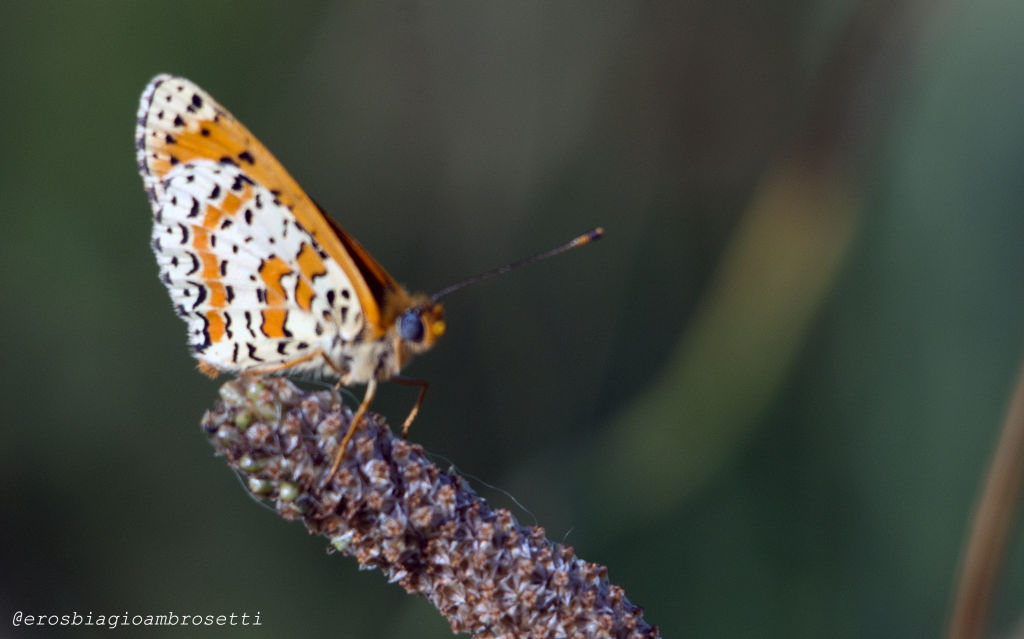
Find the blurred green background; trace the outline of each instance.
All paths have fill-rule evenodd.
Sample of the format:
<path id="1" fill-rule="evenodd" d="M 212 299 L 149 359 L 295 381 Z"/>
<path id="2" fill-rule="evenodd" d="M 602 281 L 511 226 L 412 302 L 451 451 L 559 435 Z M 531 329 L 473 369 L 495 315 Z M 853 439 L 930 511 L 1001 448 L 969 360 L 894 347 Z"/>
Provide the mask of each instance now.
<path id="1" fill-rule="evenodd" d="M 675 3 L 14 2 L 0 8 L 0 260 L 3 442 L 0 446 L 0 636 L 51 636 L 52 629 L 12 629 L 12 613 L 261 613 L 264 626 L 206 635 L 261 636 L 448 637 L 451 631 L 430 606 L 341 557 L 324 557 L 325 543 L 253 503 L 207 444 L 198 424 L 219 385 L 196 373 L 149 248 L 150 212 L 135 166 L 133 138 L 138 95 L 156 72 L 181 73 L 203 86 L 263 140 L 308 191 L 410 289 L 428 291 L 603 224 L 608 236 L 600 243 L 450 297 L 445 340 L 406 371 L 432 383 L 411 438 L 476 480 L 480 493 L 600 564 L 667 637 L 936 637 L 944 626 L 966 523 L 1024 350 L 1024 80 L 1024 3 L 988 0 L 967 4 L 700 0 Z M 1014 532 L 995 606 L 994 629 L 1005 633 L 1019 624 L 1024 583 L 1024 533 Z M 399 423 L 416 395 L 408 388 L 386 384 L 375 408 Z M 183 637 L 179 628 L 129 635 Z"/>

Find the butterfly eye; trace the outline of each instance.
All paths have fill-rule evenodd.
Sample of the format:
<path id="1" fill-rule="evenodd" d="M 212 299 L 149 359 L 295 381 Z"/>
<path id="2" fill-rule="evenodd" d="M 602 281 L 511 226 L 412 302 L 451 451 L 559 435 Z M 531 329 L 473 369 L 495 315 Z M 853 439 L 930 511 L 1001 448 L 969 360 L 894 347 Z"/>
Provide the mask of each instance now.
<path id="1" fill-rule="evenodd" d="M 424 336 L 424 326 L 418 309 L 411 309 L 404 312 L 400 318 L 398 325 L 398 332 L 400 337 L 404 340 L 417 343 L 422 341 Z"/>

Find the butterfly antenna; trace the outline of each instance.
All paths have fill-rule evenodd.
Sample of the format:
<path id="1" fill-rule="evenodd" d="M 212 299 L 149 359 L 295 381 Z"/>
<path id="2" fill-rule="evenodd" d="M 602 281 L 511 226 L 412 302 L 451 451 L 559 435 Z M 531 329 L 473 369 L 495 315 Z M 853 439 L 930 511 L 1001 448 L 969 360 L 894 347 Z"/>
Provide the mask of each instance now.
<path id="1" fill-rule="evenodd" d="M 599 239 L 604 235 L 603 227 L 597 227 L 572 239 L 568 242 L 560 246 L 513 262 L 479 274 L 446 287 L 432 295 L 432 301 L 436 301 L 445 296 L 457 290 L 515 269 L 559 254 L 582 245 L 590 243 Z"/>

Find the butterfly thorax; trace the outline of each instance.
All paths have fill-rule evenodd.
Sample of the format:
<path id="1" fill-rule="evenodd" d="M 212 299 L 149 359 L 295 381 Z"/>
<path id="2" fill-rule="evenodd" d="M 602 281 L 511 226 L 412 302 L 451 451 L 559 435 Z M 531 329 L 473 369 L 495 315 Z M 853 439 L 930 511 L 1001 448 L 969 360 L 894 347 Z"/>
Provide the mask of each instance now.
<path id="1" fill-rule="evenodd" d="M 325 377 L 339 377 L 342 384 L 364 383 L 374 380 L 383 381 L 397 375 L 411 360 L 414 356 L 431 348 L 444 332 L 443 308 L 440 303 L 432 302 L 425 296 L 419 295 L 411 297 L 401 291 L 408 303 L 391 318 L 390 324 L 382 334 L 370 325 L 365 326 L 360 335 L 354 340 L 346 341 L 338 334 L 325 349 L 327 364 L 320 372 Z"/>

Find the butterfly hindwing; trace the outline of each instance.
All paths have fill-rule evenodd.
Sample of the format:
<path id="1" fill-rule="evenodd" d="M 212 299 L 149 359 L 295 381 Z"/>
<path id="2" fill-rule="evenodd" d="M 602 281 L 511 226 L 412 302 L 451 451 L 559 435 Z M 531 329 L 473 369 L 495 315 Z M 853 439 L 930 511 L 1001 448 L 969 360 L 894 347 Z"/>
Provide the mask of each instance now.
<path id="1" fill-rule="evenodd" d="M 237 166 L 196 159 L 170 171 L 162 183 L 161 205 L 155 215 L 152 242 L 163 279 L 177 311 L 189 325 L 189 342 L 197 358 L 219 370 L 240 370 L 284 364 L 313 352 L 337 336 L 344 341 L 353 341 L 362 329 L 363 318 L 351 282 L 337 264 L 327 256 L 317 241 L 267 188 L 249 179 Z M 309 367 L 320 368 L 324 361 L 311 358 Z"/>

